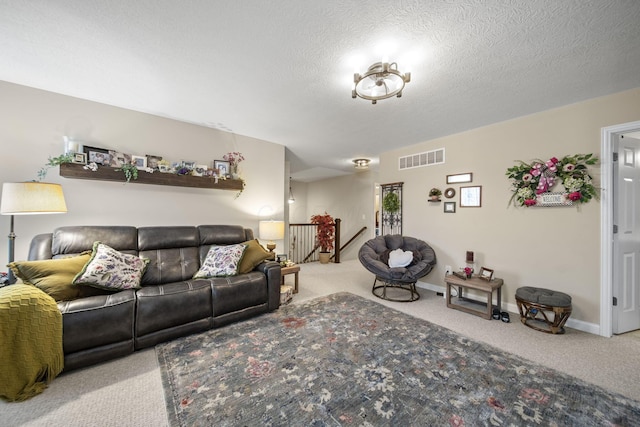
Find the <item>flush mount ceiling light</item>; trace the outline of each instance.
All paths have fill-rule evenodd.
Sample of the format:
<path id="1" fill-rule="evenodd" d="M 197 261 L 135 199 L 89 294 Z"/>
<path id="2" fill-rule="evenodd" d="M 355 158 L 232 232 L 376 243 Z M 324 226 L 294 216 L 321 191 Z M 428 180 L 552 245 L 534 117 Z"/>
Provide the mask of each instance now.
<path id="1" fill-rule="evenodd" d="M 363 159 L 356 159 L 352 161 L 355 165 L 355 168 L 358 169 L 368 169 L 368 168 L 370 161 L 369 159 L 365 159 L 361 158 Z"/>
<path id="2" fill-rule="evenodd" d="M 389 98 L 393 96 L 401 97 L 406 83 L 410 82 L 410 72 L 403 74 L 398 70 L 397 63 L 377 62 L 369 67 L 366 73 L 362 75 L 358 73 L 354 73 L 354 87 L 352 91 L 352 99 L 358 97 L 372 101 L 372 104 L 376 104 L 378 100 Z"/>

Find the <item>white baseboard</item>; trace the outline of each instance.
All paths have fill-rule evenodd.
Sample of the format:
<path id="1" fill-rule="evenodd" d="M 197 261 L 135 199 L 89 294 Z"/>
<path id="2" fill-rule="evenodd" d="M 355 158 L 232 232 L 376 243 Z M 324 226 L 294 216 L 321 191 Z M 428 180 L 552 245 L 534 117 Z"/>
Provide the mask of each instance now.
<path id="1" fill-rule="evenodd" d="M 599 324 L 591 323 L 575 319 L 569 318 L 566 323 L 567 327 L 589 333 L 599 335 L 600 331 Z M 446 292 L 446 288 L 447 287 L 426 282 L 418 281 L 416 287 L 423 289 L 441 293 L 443 294 L 443 299 Z M 502 307 L 503 311 L 507 311 L 511 313 L 515 313 L 519 315 L 519 311 L 516 303 L 504 302 L 503 300 Z M 485 302 L 481 298 L 471 295 L 467 298 L 481 302 Z"/>

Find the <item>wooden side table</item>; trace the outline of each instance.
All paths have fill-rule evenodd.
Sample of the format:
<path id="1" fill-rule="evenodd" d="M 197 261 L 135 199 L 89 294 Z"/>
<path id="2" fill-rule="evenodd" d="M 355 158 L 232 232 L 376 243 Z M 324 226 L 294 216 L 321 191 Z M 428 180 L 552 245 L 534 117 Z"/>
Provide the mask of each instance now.
<path id="1" fill-rule="evenodd" d="M 293 293 L 298 293 L 298 287 L 299 281 L 298 274 L 300 270 L 300 269 L 299 265 L 291 265 L 293 266 L 285 267 L 281 267 L 281 285 L 284 285 L 285 276 L 289 274 L 294 274 L 295 276 L 294 289 Z"/>
<path id="2" fill-rule="evenodd" d="M 493 292 L 496 291 L 496 304 L 499 311 L 501 311 L 501 288 L 503 284 L 503 280 L 499 278 L 495 278 L 489 281 L 475 277 L 469 278 L 465 280 L 454 275 L 445 275 L 446 289 L 446 301 L 447 307 L 455 309 L 489 319 L 492 317 L 492 308 Z M 451 300 L 451 286 L 457 287 L 458 293 L 458 300 L 470 302 L 482 305 L 486 304 L 463 297 L 463 289 L 473 289 L 481 292 L 485 294 L 487 299 L 485 310 L 478 310 L 473 308 L 468 305 L 454 304 Z"/>

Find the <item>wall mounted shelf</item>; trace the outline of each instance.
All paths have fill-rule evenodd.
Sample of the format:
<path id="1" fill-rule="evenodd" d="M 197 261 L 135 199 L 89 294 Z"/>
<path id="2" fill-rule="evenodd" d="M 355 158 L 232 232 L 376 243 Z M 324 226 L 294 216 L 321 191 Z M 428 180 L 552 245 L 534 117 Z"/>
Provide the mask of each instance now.
<path id="1" fill-rule="evenodd" d="M 145 184 L 201 188 L 240 191 L 243 189 L 243 180 L 233 179 L 220 180 L 216 183 L 214 179 L 209 177 L 188 176 L 157 172 L 151 173 L 143 171 L 139 171 L 137 180 L 130 179 L 129 183 L 134 184 Z M 126 182 L 124 172 L 115 168 L 103 166 L 99 166 L 98 171 L 85 170 L 82 164 L 66 163 L 60 165 L 60 176 L 67 178 L 122 182 Z"/>

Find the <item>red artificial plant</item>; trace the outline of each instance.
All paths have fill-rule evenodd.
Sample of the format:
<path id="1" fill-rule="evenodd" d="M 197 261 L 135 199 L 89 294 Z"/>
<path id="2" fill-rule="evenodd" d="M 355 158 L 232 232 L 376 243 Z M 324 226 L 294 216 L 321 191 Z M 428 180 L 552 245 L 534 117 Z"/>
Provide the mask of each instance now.
<path id="1" fill-rule="evenodd" d="M 316 232 L 316 243 L 321 248 L 321 252 L 330 252 L 334 247 L 335 222 L 332 216 L 326 212 L 322 215 L 318 214 L 311 216 L 311 223 L 317 225 Z"/>

